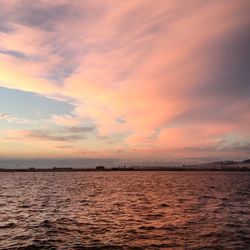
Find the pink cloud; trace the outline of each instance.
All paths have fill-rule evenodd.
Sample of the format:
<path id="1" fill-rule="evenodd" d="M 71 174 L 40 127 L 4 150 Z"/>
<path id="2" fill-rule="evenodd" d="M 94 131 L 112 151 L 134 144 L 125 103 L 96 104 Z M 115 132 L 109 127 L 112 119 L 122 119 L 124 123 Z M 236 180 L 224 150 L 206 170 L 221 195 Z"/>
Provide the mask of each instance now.
<path id="1" fill-rule="evenodd" d="M 185 148 L 213 148 L 215 153 L 218 143 L 222 137 L 232 133 L 250 134 L 245 125 L 250 119 L 246 112 L 249 101 L 244 98 L 239 104 L 239 98 L 232 92 L 218 96 L 216 91 L 206 92 L 212 86 L 227 84 L 225 79 L 219 76 L 224 71 L 224 46 L 232 36 L 244 28 L 249 22 L 249 16 L 246 10 L 248 5 L 248 1 L 192 2 L 183 3 L 160 1 L 155 2 L 135 1 L 108 1 L 104 3 L 97 1 L 69 4 L 67 0 L 54 4 L 44 1 L 38 4 L 40 11 L 54 13 L 49 23 L 34 23 L 35 18 L 32 14 L 19 19 L 15 17 L 11 27 L 15 30 L 10 33 L 1 33 L 0 50 L 21 52 L 28 57 L 20 58 L 8 54 L 0 54 L 0 80 L 2 86 L 33 92 L 52 97 L 59 95 L 66 101 L 70 99 L 75 100 L 74 115 L 53 116 L 51 122 L 64 126 L 77 126 L 87 119 L 96 124 L 99 136 L 113 136 L 118 133 L 128 134 L 126 138 L 112 147 L 106 148 L 98 138 L 93 139 L 96 147 L 101 146 L 100 152 L 125 151 L 133 154 L 135 147 L 142 155 L 149 154 L 156 155 L 171 151 L 186 154 Z M 16 4 L 8 4 L 5 12 L 16 13 Z M 64 17 L 58 15 L 54 8 L 64 6 Z M 231 115 L 239 117 L 243 120 L 229 122 L 226 118 Z M 205 119 L 201 110 L 209 110 Z M 212 112 L 217 113 L 216 120 L 213 120 Z M 224 106 L 224 111 L 217 111 Z M 207 155 L 213 154 L 208 149 Z M 188 116 L 193 117 L 189 121 Z"/>

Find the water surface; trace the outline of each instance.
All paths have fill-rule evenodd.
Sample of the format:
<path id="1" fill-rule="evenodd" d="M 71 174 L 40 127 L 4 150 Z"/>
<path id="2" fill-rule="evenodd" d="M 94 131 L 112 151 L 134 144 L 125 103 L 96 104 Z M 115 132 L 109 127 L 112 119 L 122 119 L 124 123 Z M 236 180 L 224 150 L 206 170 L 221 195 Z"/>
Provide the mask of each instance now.
<path id="1" fill-rule="evenodd" d="M 0 249 L 169 249 L 247 249 L 250 245 L 250 172 L 228 172 L 77 172 L 51 173 L 0 173 Z"/>

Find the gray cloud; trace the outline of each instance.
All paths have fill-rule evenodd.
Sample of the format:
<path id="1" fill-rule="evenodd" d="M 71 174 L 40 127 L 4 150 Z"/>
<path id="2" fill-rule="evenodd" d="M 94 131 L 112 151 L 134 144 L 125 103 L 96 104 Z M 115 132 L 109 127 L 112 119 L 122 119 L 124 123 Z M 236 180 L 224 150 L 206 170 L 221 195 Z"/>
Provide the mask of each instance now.
<path id="1" fill-rule="evenodd" d="M 0 54 L 4 54 L 12 56 L 23 59 L 27 59 L 27 56 L 23 53 L 19 51 L 9 50 L 1 50 L 0 48 Z"/>
<path id="2" fill-rule="evenodd" d="M 59 130 L 48 130 L 44 129 L 30 130 L 25 130 L 21 131 L 21 137 L 7 137 L 6 139 L 16 140 L 17 139 L 19 140 L 20 138 L 25 137 L 25 139 L 29 138 L 30 139 L 35 139 L 48 141 L 69 142 L 77 141 L 81 140 L 85 140 L 89 134 L 93 133 L 95 131 L 95 127 L 93 126 L 94 127 L 88 126 L 90 127 L 72 127 L 66 128 Z M 0 121 L 2 115 L 4 120 L 5 114 L 0 113 Z"/>
<path id="3" fill-rule="evenodd" d="M 34 56 L 28 55 L 20 51 L 14 50 L 12 50 L 0 49 L 0 54 L 2 54 L 9 55 L 9 56 L 21 59 L 28 61 L 41 61 L 44 59 L 37 57 L 39 56 Z"/>
<path id="4" fill-rule="evenodd" d="M 46 131 L 42 131 L 37 130 L 33 131 L 28 131 L 27 136 L 27 137 L 35 139 L 45 140 L 52 141 L 74 141 L 82 139 L 84 139 L 86 138 L 82 136 L 72 135 L 57 135 Z"/>
<path id="5" fill-rule="evenodd" d="M 247 121 L 247 115 L 246 111 L 250 105 L 250 76 L 249 72 L 250 66 L 250 35 L 249 31 L 250 25 L 250 19 L 249 22 L 243 22 L 239 29 L 223 34 L 223 37 L 219 36 L 216 40 L 202 46 L 204 52 L 200 54 L 202 61 L 210 60 L 212 54 L 214 64 L 208 69 L 209 73 L 202 81 L 192 87 L 187 91 L 185 98 L 192 100 L 193 105 L 177 116 L 172 122 L 174 124 L 184 125 L 185 124 L 212 122 L 219 123 L 238 124 L 242 127 Z"/>
<path id="6" fill-rule="evenodd" d="M 65 4 L 52 5 L 52 4 L 48 5 L 42 1 L 28 1 L 26 0 L 19 3 L 12 11 L 15 15 L 16 22 L 21 24 L 33 27 L 38 27 L 47 31 L 52 31 L 58 24 L 58 22 L 71 17 L 75 17 L 75 13 Z"/>
<path id="7" fill-rule="evenodd" d="M 202 96 L 202 98 L 212 96 L 218 98 L 219 103 L 222 97 L 224 102 L 229 102 L 236 101 L 240 98 L 248 99 L 250 94 L 250 76 L 249 72 L 250 64 L 250 35 L 249 31 L 250 27 L 250 20 L 242 24 L 241 27 L 233 32 L 227 34 L 223 37 L 218 37 L 218 40 L 206 47 L 206 56 L 210 54 L 214 56 L 213 60 L 217 68 L 212 70 L 210 75 L 203 83 L 198 86 L 196 90 L 193 90 L 196 97 Z M 207 60 L 205 56 L 203 60 Z"/>
<path id="8" fill-rule="evenodd" d="M 95 126 L 91 126 L 87 127 L 70 127 L 66 130 L 68 130 L 68 132 L 75 133 L 85 133 L 94 132 L 95 128 Z"/>

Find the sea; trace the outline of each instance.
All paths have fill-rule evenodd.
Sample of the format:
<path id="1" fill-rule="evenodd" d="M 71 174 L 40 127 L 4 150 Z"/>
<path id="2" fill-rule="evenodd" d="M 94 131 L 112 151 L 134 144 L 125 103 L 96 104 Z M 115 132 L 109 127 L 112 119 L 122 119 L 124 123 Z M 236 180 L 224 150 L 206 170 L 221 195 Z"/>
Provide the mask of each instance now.
<path id="1" fill-rule="evenodd" d="M 0 172 L 0 248 L 5 250 L 12 249 L 58 249 L 62 250 L 75 249 L 214 249 L 250 249 L 250 172 L 231 172 L 181 171 L 177 172 L 171 171 L 95 171 L 87 172 Z"/>

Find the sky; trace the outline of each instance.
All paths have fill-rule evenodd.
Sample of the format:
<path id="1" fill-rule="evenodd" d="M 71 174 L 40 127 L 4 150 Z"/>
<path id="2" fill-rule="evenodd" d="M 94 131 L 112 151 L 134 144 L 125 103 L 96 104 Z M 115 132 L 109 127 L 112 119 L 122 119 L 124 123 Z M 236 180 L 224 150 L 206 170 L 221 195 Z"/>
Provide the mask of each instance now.
<path id="1" fill-rule="evenodd" d="M 188 159 L 244 159 L 250 156 L 250 29 L 250 0 L 212 0 L 208 1 L 194 0 L 186 1 L 154 0 L 86 0 L 80 1 L 55 0 L 0 0 L 0 157 L 49 158 L 57 157 L 90 158 L 94 157 L 108 158 L 161 160 Z"/>

